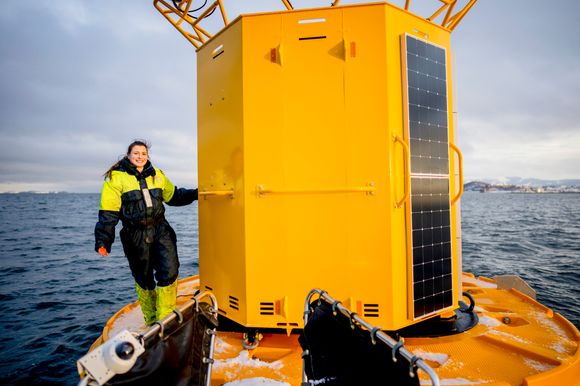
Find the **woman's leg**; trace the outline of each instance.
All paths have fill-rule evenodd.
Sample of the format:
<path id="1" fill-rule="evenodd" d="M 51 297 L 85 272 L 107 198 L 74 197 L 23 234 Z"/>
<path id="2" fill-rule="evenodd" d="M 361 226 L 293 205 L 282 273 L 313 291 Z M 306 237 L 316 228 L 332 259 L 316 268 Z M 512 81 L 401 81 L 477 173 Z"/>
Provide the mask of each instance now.
<path id="1" fill-rule="evenodd" d="M 161 231 L 156 241 L 152 246 L 152 262 L 157 283 L 156 291 L 157 291 L 156 305 L 157 313 L 157 319 L 162 319 L 174 310 L 176 306 L 177 283 L 179 263 L 178 259 L 175 232 L 167 223 L 161 227 Z"/>
<path id="2" fill-rule="evenodd" d="M 145 244 L 144 239 L 143 230 L 138 230 L 130 231 L 123 227 L 120 233 L 122 243 L 125 254 L 128 260 L 131 272 L 135 280 L 135 287 L 137 295 L 146 325 L 152 325 L 157 319 L 155 282 L 153 274 L 153 267 L 150 261 L 150 244 Z"/>
<path id="3" fill-rule="evenodd" d="M 140 303 L 140 307 L 143 314 L 146 325 L 152 325 L 157 320 L 157 307 L 156 302 L 157 294 L 155 289 L 149 290 L 143 289 L 136 281 L 135 286 L 136 292 Z"/>

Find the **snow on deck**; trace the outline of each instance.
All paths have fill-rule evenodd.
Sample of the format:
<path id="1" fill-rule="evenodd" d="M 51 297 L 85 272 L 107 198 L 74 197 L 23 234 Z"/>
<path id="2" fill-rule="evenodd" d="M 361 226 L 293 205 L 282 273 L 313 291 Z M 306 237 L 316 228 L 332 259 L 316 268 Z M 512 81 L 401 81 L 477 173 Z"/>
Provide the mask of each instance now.
<path id="1" fill-rule="evenodd" d="M 252 378 L 225 383 L 223 386 L 290 386 L 290 384 L 285 382 L 278 381 L 267 378 L 261 377 L 255 377 L 257 378 Z"/>

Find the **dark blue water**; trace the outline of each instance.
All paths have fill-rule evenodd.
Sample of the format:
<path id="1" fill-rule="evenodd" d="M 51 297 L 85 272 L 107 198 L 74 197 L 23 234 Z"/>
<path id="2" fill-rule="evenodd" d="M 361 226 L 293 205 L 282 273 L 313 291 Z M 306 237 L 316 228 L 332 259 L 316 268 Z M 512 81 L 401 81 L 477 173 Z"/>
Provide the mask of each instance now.
<path id="1" fill-rule="evenodd" d="M 506 274 L 518 275 L 528 282 L 537 292 L 537 300 L 560 313 L 579 327 L 580 319 L 580 194 L 537 194 L 481 193 L 467 192 L 462 199 L 463 255 L 463 269 L 479 275 L 490 276 Z"/>
<path id="2" fill-rule="evenodd" d="M 98 194 L 0 194 L 0 260 L 3 273 L 0 278 L 0 384 L 42 385 L 49 384 L 75 384 L 79 381 L 76 372 L 76 361 L 100 334 L 106 320 L 124 305 L 135 300 L 134 285 L 118 238 L 109 257 L 100 257 L 94 250 L 94 228 L 100 199 Z M 179 208 L 168 208 L 167 216 L 179 236 L 178 248 L 181 262 L 180 276 L 188 276 L 197 273 L 198 250 L 196 221 L 198 208 L 196 204 Z"/>
<path id="3" fill-rule="evenodd" d="M 115 243 L 111 256 L 103 258 L 93 252 L 93 230 L 100 196 L 92 194 L 0 194 L 0 260 L 3 273 L 0 277 L 0 385 L 19 385 L 76 384 L 78 380 L 75 362 L 99 335 L 106 320 L 120 308 L 135 299 L 132 280 L 119 243 Z M 516 274 L 527 280 L 539 293 L 539 300 L 580 326 L 580 308 L 577 303 L 580 296 L 580 194 L 549 194 L 543 195 L 466 193 L 462 201 L 464 269 L 481 275 Z M 195 204 L 187 207 L 167 209 L 167 216 L 177 232 L 182 277 L 197 273 L 198 248 L 196 223 L 197 208 Z"/>

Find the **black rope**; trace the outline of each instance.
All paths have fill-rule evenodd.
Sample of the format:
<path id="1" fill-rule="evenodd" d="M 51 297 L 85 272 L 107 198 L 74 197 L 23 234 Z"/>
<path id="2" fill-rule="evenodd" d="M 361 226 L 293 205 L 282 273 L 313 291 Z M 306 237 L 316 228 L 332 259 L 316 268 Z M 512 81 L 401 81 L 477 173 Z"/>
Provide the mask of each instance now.
<path id="1" fill-rule="evenodd" d="M 202 5 L 196 9 L 194 10 L 189 11 L 189 13 L 194 12 L 196 12 L 200 10 L 206 6 L 207 2 L 207 0 L 205 0 L 203 5 Z"/>
<path id="2" fill-rule="evenodd" d="M 218 7 L 217 5 L 216 7 L 214 7 L 212 11 L 207 15 L 205 16 L 207 17 L 211 16 L 215 11 Z"/>
<path id="3" fill-rule="evenodd" d="M 204 4 L 199 7 L 193 10 L 188 11 L 188 15 L 194 19 L 197 19 L 197 17 L 192 15 L 193 13 L 198 11 L 204 8 L 207 4 L 207 0 L 204 0 Z M 172 2 L 175 8 L 178 9 L 182 10 L 180 7 L 181 3 L 185 0 L 172 0 Z M 206 15 L 208 16 L 212 14 L 215 10 L 215 7 L 210 14 Z"/>

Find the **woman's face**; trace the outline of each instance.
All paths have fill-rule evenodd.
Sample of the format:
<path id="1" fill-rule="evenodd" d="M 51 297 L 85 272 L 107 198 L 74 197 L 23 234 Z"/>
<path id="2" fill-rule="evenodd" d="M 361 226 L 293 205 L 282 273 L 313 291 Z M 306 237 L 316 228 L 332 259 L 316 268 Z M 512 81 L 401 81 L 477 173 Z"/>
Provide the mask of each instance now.
<path id="1" fill-rule="evenodd" d="M 135 145 L 131 150 L 128 156 L 129 161 L 138 169 L 136 170 L 142 171 L 144 167 L 148 160 L 148 151 L 146 147 L 139 145 Z"/>

